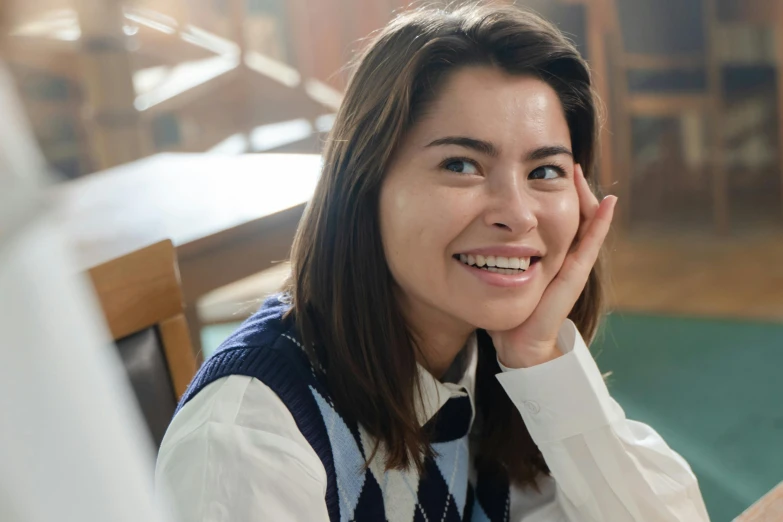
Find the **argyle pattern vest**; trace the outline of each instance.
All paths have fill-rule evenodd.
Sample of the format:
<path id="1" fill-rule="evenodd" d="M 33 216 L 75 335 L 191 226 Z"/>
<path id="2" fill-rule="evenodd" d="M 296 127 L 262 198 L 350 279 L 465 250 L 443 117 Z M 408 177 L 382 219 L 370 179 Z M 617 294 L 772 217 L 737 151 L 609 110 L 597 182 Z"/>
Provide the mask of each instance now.
<path id="1" fill-rule="evenodd" d="M 230 375 L 243 375 L 259 379 L 275 392 L 290 411 L 299 429 L 323 463 L 327 477 L 325 500 L 331 522 L 374 522 L 386 520 L 390 522 L 507 522 L 509 518 L 509 485 L 504 478 L 476 476 L 472 484 L 469 479 L 470 457 L 468 440 L 472 411 L 469 396 L 452 396 L 431 420 L 432 446 L 436 456 L 426 458 L 422 475 L 415 471 L 384 470 L 382 454 L 376 456 L 365 470 L 365 463 L 374 443 L 361 427 L 344 419 L 333 403 L 318 372 L 313 370 L 304 352 L 292 322 L 282 320 L 288 306 L 273 296 L 228 339 L 218 349 L 202 366 L 181 400 L 178 410 L 211 382 Z"/>

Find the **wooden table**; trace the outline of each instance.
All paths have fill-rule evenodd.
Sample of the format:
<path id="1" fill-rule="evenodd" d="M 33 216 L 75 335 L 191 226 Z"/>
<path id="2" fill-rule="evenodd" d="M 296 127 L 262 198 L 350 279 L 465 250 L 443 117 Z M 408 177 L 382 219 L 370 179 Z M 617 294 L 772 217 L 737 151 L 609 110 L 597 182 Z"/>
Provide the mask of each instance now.
<path id="1" fill-rule="evenodd" d="M 83 270 L 164 239 L 171 239 L 177 248 L 186 312 L 194 345 L 200 350 L 200 322 L 196 312 L 196 301 L 206 293 L 270 267 L 273 263 L 287 258 L 293 236 L 307 201 L 311 198 L 320 172 L 321 159 L 319 155 L 297 154 L 261 154 L 234 156 L 193 154 L 161 154 L 58 185 L 53 190 L 55 209 L 75 250 L 78 266 Z"/>
<path id="2" fill-rule="evenodd" d="M 780 522 L 783 518 L 783 481 L 755 503 L 732 522 Z"/>

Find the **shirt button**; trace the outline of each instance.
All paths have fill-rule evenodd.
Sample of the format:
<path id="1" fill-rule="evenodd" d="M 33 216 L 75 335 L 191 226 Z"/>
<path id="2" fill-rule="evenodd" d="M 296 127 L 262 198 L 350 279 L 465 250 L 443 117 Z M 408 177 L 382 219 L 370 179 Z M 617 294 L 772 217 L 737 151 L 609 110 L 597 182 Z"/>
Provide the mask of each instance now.
<path id="1" fill-rule="evenodd" d="M 534 401 L 524 401 L 523 403 L 526 409 L 532 414 L 538 414 L 540 411 L 540 407 L 538 403 Z"/>

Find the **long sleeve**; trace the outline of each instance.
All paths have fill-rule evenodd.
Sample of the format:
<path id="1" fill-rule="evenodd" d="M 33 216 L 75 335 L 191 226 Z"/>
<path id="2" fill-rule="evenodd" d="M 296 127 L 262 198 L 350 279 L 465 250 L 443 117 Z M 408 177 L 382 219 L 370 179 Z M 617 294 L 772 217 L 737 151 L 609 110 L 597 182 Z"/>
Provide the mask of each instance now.
<path id="1" fill-rule="evenodd" d="M 656 432 L 647 425 L 627 419 L 621 407 L 611 398 L 595 362 L 573 323 L 567 320 L 560 332 L 558 343 L 564 355 L 554 360 L 531 368 L 511 370 L 506 368 L 497 378 L 521 413 L 531 435 L 541 451 L 552 473 L 555 491 L 553 500 L 531 512 L 511 512 L 514 522 L 620 522 L 709 521 L 696 478 L 686 461 L 669 447 Z"/>
<path id="2" fill-rule="evenodd" d="M 170 496 L 182 522 L 196 522 L 269 520 L 315 522 L 328 522 L 328 515 L 324 498 L 326 486 L 326 473 L 318 457 L 298 429 L 292 416 L 280 399 L 265 385 L 257 380 L 241 376 L 231 376 L 217 381 L 206 387 L 178 413 L 167 432 L 161 447 L 156 468 L 156 493 Z"/>

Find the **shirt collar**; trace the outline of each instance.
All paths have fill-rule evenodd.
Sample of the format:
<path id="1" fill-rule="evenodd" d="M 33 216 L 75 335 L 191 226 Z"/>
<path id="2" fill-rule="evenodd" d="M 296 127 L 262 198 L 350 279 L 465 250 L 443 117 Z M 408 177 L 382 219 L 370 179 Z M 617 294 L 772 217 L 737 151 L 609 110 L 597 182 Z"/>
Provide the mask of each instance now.
<path id="1" fill-rule="evenodd" d="M 451 397 L 468 396 L 470 401 L 473 413 L 471 424 L 475 418 L 475 403 L 474 399 L 476 371 L 478 362 L 478 349 L 475 331 L 469 338 L 464 348 L 464 357 L 458 357 L 454 363 L 458 363 L 461 359 L 464 366 L 464 370 L 460 379 L 456 382 L 441 382 L 420 365 L 417 364 L 420 392 L 420 400 L 416 402 L 416 413 L 421 426 L 425 425 L 443 406 Z"/>

